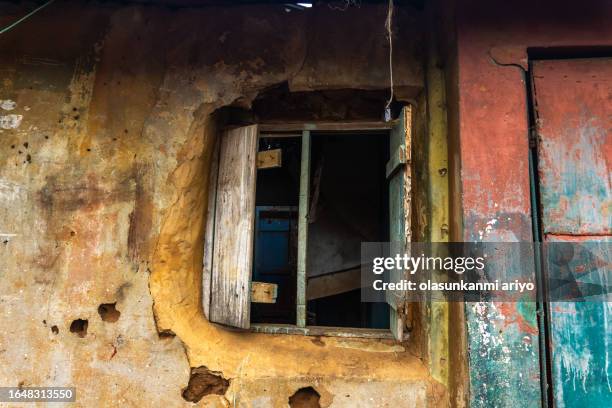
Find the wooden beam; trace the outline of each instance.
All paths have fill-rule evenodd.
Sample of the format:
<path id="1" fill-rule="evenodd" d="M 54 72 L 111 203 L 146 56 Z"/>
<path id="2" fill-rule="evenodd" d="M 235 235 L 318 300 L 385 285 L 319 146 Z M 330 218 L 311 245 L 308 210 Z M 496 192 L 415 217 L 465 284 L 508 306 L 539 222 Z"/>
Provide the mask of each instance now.
<path id="1" fill-rule="evenodd" d="M 391 157 L 386 165 L 386 178 L 388 179 L 401 167 L 405 165 L 407 161 L 406 156 L 405 147 L 402 145 L 397 147 L 397 149 L 393 152 Z"/>
<path id="2" fill-rule="evenodd" d="M 308 230 L 308 215 L 310 183 L 310 154 L 311 148 L 310 144 L 311 138 L 310 131 L 304 130 L 302 134 L 301 166 L 300 175 L 300 186 L 298 216 L 298 238 L 297 261 L 297 285 L 296 308 L 296 323 L 298 327 L 305 327 L 306 323 L 306 270 L 307 252 Z"/>
<path id="3" fill-rule="evenodd" d="M 286 133 L 276 132 L 260 133 L 260 139 L 263 138 L 273 138 L 277 139 L 288 138 L 301 138 L 302 134 L 301 131 L 298 133 Z"/>
<path id="4" fill-rule="evenodd" d="M 394 335 L 387 329 L 352 328 L 340 327 L 316 326 L 298 327 L 294 325 L 268 324 L 252 324 L 251 330 L 258 333 L 279 334 L 315 336 L 331 337 L 385 339 L 392 340 Z"/>
<path id="5" fill-rule="evenodd" d="M 394 121 L 387 122 L 379 121 L 348 121 L 344 122 L 317 122 L 305 123 L 301 122 L 297 123 L 285 123 L 287 122 L 277 123 L 272 122 L 266 123 L 260 123 L 259 125 L 261 132 L 281 132 L 302 131 L 306 130 L 311 131 L 357 131 L 380 130 L 388 130 L 392 128 Z"/>
<path id="6" fill-rule="evenodd" d="M 278 294 L 278 286 L 277 284 L 262 282 L 251 282 L 251 303 L 276 303 L 277 298 Z"/>
<path id="7" fill-rule="evenodd" d="M 277 168 L 282 167 L 282 149 L 273 149 L 271 150 L 261 151 L 257 153 L 257 170 L 262 169 Z"/>
<path id="8" fill-rule="evenodd" d="M 307 300 L 311 300 L 343 293 L 360 288 L 361 284 L 360 267 L 343 271 L 309 278 L 307 288 Z"/>
<path id="9" fill-rule="evenodd" d="M 429 189 L 429 212 L 426 217 L 430 220 L 429 235 L 426 239 L 431 242 L 449 242 L 449 170 L 447 141 L 448 135 L 447 110 L 445 79 L 445 69 L 441 63 L 442 59 L 438 45 L 439 41 L 435 36 L 435 30 L 429 31 L 427 70 L 426 114 L 428 118 L 427 123 L 427 152 L 428 174 L 427 181 Z M 449 327 L 455 324 L 450 316 L 452 310 L 457 310 L 456 305 L 446 302 L 428 301 L 425 308 L 420 307 L 416 309 L 415 313 L 420 313 L 419 319 L 426 321 L 424 330 L 430 332 L 428 351 L 431 376 L 441 383 L 448 387 L 455 375 L 455 367 L 451 368 L 449 363 L 453 358 L 451 348 L 460 343 L 453 338 L 450 342 Z M 432 255 L 446 257 L 447 253 L 438 253 Z M 443 271 L 438 271 L 435 276 L 443 275 Z M 415 138 L 421 134 L 415 131 Z M 418 214 L 414 219 L 420 219 Z"/>
<path id="10" fill-rule="evenodd" d="M 208 195 L 205 230 L 203 261 L 202 290 L 202 299 L 203 311 L 206 318 L 209 318 L 209 314 L 211 297 L 212 266 L 214 242 L 215 218 L 217 195 L 217 188 L 219 164 L 219 159 L 220 139 L 216 138 L 211 159 L 210 170 L 208 184 Z"/>

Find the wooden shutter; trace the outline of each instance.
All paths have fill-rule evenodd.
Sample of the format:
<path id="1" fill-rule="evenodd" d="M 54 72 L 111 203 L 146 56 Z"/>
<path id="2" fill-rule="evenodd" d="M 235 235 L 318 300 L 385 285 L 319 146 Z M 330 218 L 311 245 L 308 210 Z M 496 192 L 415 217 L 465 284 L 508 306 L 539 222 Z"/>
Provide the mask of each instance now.
<path id="1" fill-rule="evenodd" d="M 404 107 L 396 123 L 391 130 L 390 139 L 390 158 L 386 168 L 386 173 L 389 184 L 389 203 L 390 237 L 391 249 L 390 256 L 408 251 L 411 238 L 411 169 L 410 165 L 411 155 L 411 140 L 412 114 L 411 105 Z M 406 299 L 403 291 L 386 291 L 386 300 L 390 307 L 390 328 L 395 338 L 402 341 L 404 336 Z M 390 282 L 397 282 L 404 278 L 405 271 L 393 270 L 390 273 Z"/>
<path id="2" fill-rule="evenodd" d="M 212 263 L 214 243 L 214 225 L 217 191 L 217 187 L 219 164 L 219 158 L 220 138 L 216 138 L 211 157 L 208 185 L 208 196 L 206 217 L 203 258 L 202 291 L 202 303 L 204 315 L 208 320 L 210 317 L 211 288 L 212 274 Z"/>
<path id="3" fill-rule="evenodd" d="M 211 273 L 209 319 L 214 322 L 240 328 L 249 328 L 250 322 L 251 272 L 252 272 L 256 175 L 256 163 L 258 131 L 255 125 L 225 131 L 221 137 L 219 149 L 219 159 L 214 217 L 214 232 Z"/>

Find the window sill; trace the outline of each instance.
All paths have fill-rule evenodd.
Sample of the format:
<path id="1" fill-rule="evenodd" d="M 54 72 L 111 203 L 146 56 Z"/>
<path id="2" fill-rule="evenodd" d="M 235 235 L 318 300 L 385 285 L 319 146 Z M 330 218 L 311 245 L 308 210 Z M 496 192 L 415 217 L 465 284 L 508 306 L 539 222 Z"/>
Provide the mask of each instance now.
<path id="1" fill-rule="evenodd" d="M 251 331 L 259 333 L 316 336 L 338 337 L 349 338 L 394 339 L 393 335 L 389 329 L 372 329 L 340 327 L 314 326 L 299 327 L 294 325 L 270 324 L 251 324 Z M 403 339 L 407 340 L 408 335 Z"/>

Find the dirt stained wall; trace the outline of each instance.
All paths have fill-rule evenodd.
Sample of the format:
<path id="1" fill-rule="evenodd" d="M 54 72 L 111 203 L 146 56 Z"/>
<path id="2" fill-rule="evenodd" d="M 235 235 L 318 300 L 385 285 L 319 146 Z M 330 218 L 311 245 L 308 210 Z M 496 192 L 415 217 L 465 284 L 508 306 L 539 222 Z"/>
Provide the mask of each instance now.
<path id="1" fill-rule="evenodd" d="M 446 391 L 431 379 L 424 363 L 405 345 L 392 342 L 236 333 L 209 324 L 200 311 L 203 222 L 208 186 L 209 157 L 217 132 L 211 113 L 223 106 L 235 104 L 248 107 L 256 93 L 287 81 L 291 90 L 342 89 L 386 89 L 388 76 L 384 8 L 368 6 L 343 12 L 330 10 L 288 13 L 279 7 L 168 9 L 160 7 L 121 7 L 106 5 L 54 5 L 0 37 L 0 90 L 2 125 L 0 136 L 0 312 L 0 384 L 17 386 L 76 385 L 79 405 L 192 405 L 180 396 L 190 377 L 190 367 L 205 367 L 230 381 L 225 395 L 207 395 L 198 404 L 205 406 L 284 406 L 297 388 L 312 386 L 320 393 L 320 406 L 443 406 Z M 394 70 L 396 94 L 405 99 L 414 97 L 423 86 L 417 12 L 398 10 Z M 121 315 L 116 322 L 103 320 L 97 309 L 104 303 L 115 303 Z M 6 6 L 2 26 L 24 13 L 19 5 Z M 85 330 L 72 325 L 76 319 L 87 320 Z"/>

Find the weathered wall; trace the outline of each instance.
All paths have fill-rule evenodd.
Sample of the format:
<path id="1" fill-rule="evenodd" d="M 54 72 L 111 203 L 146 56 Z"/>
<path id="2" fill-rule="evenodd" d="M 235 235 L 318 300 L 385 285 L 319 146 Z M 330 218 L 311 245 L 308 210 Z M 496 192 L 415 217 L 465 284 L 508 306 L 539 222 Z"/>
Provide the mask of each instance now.
<path id="1" fill-rule="evenodd" d="M 282 8 L 170 9 L 147 7 L 54 5 L 0 37 L 0 99 L 14 101 L 15 108 L 1 115 L 19 115 L 0 132 L 0 232 L 2 236 L 0 278 L 0 385 L 76 385 L 79 405 L 184 405 L 180 390 L 188 384 L 190 368 L 204 366 L 230 380 L 226 396 L 206 396 L 200 403 L 212 406 L 286 406 L 289 396 L 302 386 L 314 386 L 321 395 L 321 406 L 444 406 L 445 390 L 430 377 L 427 366 L 404 345 L 375 341 L 236 333 L 209 324 L 200 311 L 203 217 L 208 189 L 208 160 L 216 132 L 210 114 L 217 108 L 233 103 L 245 106 L 261 89 L 288 81 L 291 90 L 359 88 L 379 89 L 388 87 L 387 52 L 383 27 L 386 9 L 380 7 L 288 14 Z M 401 98 L 413 98 L 423 86 L 417 16 L 398 9 L 398 44 L 394 52 L 396 94 Z M 101 303 L 115 303 L 121 314 L 117 322 L 103 321 L 97 311 Z M 18 6 L 6 6 L 2 26 L 24 13 Z M 87 333 L 80 336 L 69 329 L 75 319 L 87 319 Z"/>
<path id="2" fill-rule="evenodd" d="M 532 241 L 532 236 L 528 155 L 528 120 L 527 91 L 523 75 L 527 67 L 529 48 L 545 48 L 559 56 L 571 56 L 582 49 L 582 55 L 594 46 L 612 46 L 611 9 L 607 0 L 594 1 L 579 5 L 571 1 L 513 2 L 472 1 L 457 2 L 457 48 L 450 59 L 455 64 L 449 68 L 451 87 L 459 93 L 451 95 L 455 110 L 449 115 L 452 140 L 457 143 L 451 152 L 451 161 L 455 163 L 460 184 L 452 188 L 458 200 L 455 207 L 456 239 L 468 241 Z M 497 406 L 538 406 L 540 402 L 540 383 L 538 359 L 538 331 L 534 306 L 529 304 L 482 304 L 466 304 L 468 322 L 470 403 L 475 407 L 486 407 L 494 400 Z"/>

